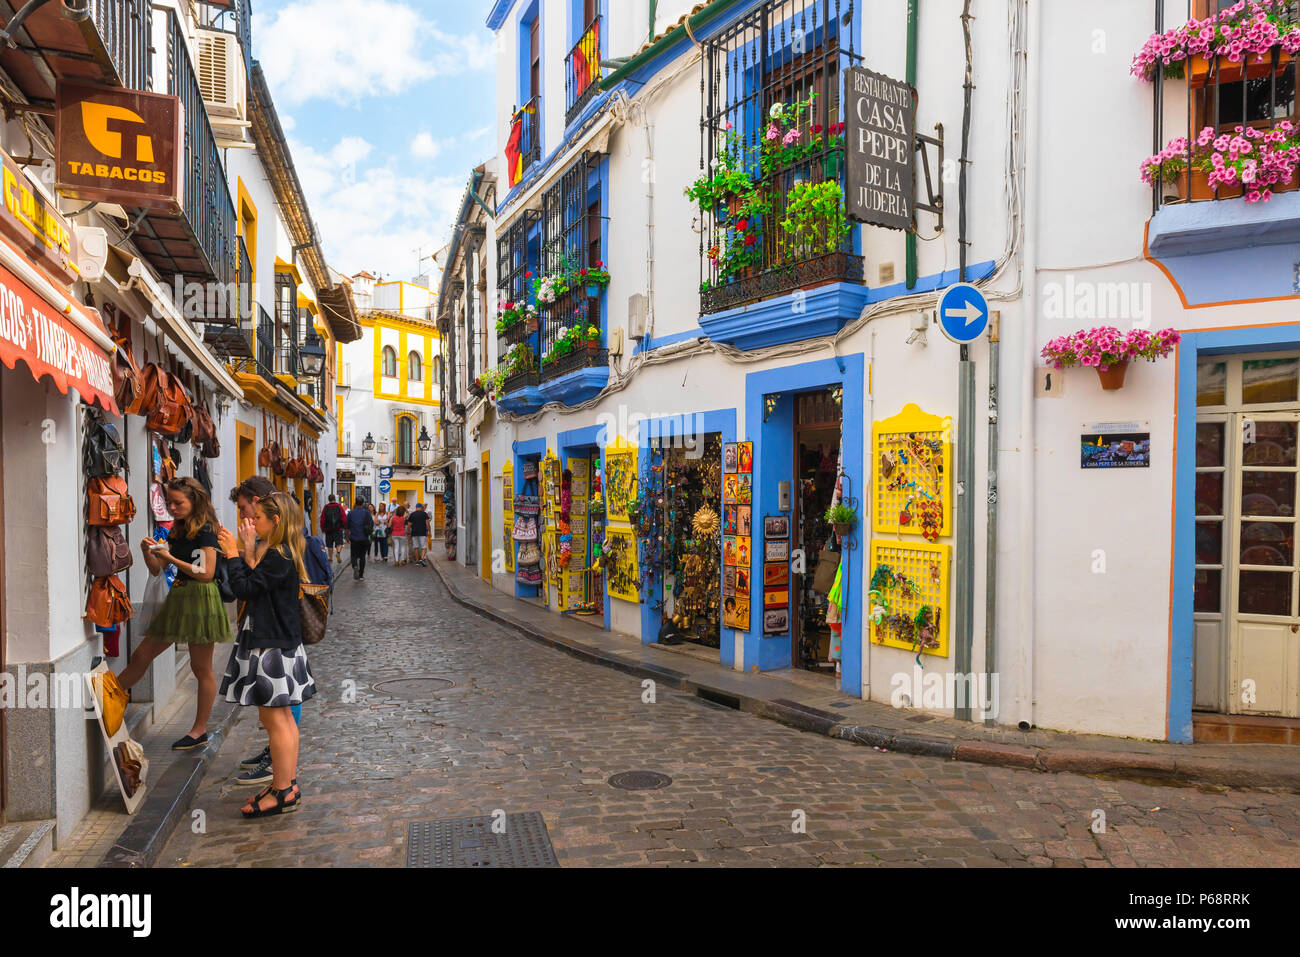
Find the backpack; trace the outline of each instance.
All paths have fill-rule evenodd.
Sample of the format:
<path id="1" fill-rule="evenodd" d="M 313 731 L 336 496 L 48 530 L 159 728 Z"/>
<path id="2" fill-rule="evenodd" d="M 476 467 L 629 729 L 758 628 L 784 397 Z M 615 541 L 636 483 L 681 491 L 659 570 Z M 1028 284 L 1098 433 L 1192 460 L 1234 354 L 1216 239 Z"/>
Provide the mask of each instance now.
<path id="1" fill-rule="evenodd" d="M 132 566 L 134 558 L 121 530 L 114 526 L 92 526 L 89 530 L 87 555 L 90 574 L 95 578 L 107 578 Z"/>
<path id="2" fill-rule="evenodd" d="M 322 529 L 327 532 L 333 532 L 341 530 L 344 524 L 342 510 L 342 506 L 337 503 L 329 503 L 325 507 L 322 517 Z"/>
<path id="3" fill-rule="evenodd" d="M 321 539 L 316 536 L 307 535 L 304 557 L 304 566 L 310 582 L 316 585 L 332 586 L 332 579 L 330 562 L 324 545 Z"/>
<path id="4" fill-rule="evenodd" d="M 86 474 L 91 477 L 100 477 L 113 476 L 127 468 L 126 457 L 122 447 L 119 431 L 115 425 L 106 423 L 96 414 L 84 448 L 84 466 Z"/>

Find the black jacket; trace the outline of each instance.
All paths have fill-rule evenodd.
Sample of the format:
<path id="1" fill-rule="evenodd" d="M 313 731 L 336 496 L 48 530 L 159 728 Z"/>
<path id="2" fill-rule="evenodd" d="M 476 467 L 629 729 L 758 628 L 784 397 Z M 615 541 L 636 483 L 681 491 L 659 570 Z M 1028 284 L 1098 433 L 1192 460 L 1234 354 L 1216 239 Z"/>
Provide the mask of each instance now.
<path id="1" fill-rule="evenodd" d="M 241 556 L 228 561 L 230 586 L 237 598 L 245 603 L 238 625 L 237 640 L 247 647 L 292 650 L 301 643 L 301 625 L 299 611 L 299 580 L 297 570 L 292 561 L 271 547 L 254 569 L 250 569 Z"/>

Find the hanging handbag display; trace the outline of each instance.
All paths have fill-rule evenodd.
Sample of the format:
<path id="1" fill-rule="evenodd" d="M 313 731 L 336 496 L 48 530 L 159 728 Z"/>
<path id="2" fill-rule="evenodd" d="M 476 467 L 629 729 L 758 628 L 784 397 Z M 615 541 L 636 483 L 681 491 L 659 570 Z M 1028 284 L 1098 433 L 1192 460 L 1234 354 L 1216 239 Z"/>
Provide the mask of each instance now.
<path id="1" fill-rule="evenodd" d="M 112 671 L 105 670 L 92 676 L 92 686 L 97 697 L 106 733 L 111 739 L 120 730 L 128 702 L 128 694 Z"/>
<path id="2" fill-rule="evenodd" d="M 278 476 L 283 477 L 286 471 L 286 462 L 283 450 L 279 442 L 280 434 L 280 426 L 277 418 L 276 424 L 277 428 L 277 440 L 271 445 L 271 460 L 270 465 L 273 473 Z"/>
<path id="3" fill-rule="evenodd" d="M 191 415 L 191 406 L 179 378 L 162 370 L 158 375 L 159 389 L 158 407 L 146 420 L 147 429 L 169 436 L 177 436 L 189 422 Z"/>
<path id="4" fill-rule="evenodd" d="M 127 464 L 125 455 L 117 426 L 104 422 L 99 413 L 91 413 L 91 425 L 83 453 L 83 462 L 85 471 L 88 476 L 108 476 L 115 475 L 126 469 Z"/>
<path id="5" fill-rule="evenodd" d="M 259 467 L 270 467 L 272 463 L 272 457 L 270 437 L 268 433 L 265 412 L 262 415 L 262 431 L 264 442 L 262 447 L 259 452 L 258 461 Z"/>
<path id="6" fill-rule="evenodd" d="M 316 483 L 323 483 L 325 478 L 323 473 L 317 460 L 314 453 L 312 459 L 308 472 L 308 477 L 311 482 Z"/>
<path id="7" fill-rule="evenodd" d="M 92 584 L 87 603 L 85 618 L 94 624 L 103 627 L 112 627 L 132 618 L 133 610 L 124 585 L 120 579 L 115 576 L 95 579 Z"/>
<path id="8" fill-rule="evenodd" d="M 176 459 L 172 455 L 169 445 L 163 439 L 159 438 L 154 440 L 158 464 L 156 479 L 161 483 L 168 483 L 176 477 L 177 467 Z"/>
<path id="9" fill-rule="evenodd" d="M 101 578 L 114 575 L 132 566 L 133 556 L 122 530 L 115 526 L 99 526 L 89 528 L 88 535 L 87 564 L 92 577 Z"/>
<path id="10" fill-rule="evenodd" d="M 124 478 L 115 476 L 89 478 L 88 491 L 88 524 L 95 526 L 113 526 L 126 524 L 133 520 L 136 514 L 136 508 L 128 490 L 127 482 Z"/>
<path id="11" fill-rule="evenodd" d="M 133 414 L 145 416 L 151 416 L 158 410 L 161 397 L 161 377 L 164 373 L 157 364 L 152 362 L 146 364 L 143 368 L 140 376 L 141 390 L 136 406 L 132 409 Z"/>
<path id="12" fill-rule="evenodd" d="M 306 475 L 306 468 L 301 457 L 301 440 L 299 440 L 299 455 L 290 459 L 286 467 L 286 477 L 296 479 L 304 478 Z"/>
<path id="13" fill-rule="evenodd" d="M 329 585 L 318 585 L 307 583 L 300 583 L 299 602 L 302 638 L 302 644 L 309 645 L 319 643 L 325 636 L 327 622 L 329 611 Z"/>

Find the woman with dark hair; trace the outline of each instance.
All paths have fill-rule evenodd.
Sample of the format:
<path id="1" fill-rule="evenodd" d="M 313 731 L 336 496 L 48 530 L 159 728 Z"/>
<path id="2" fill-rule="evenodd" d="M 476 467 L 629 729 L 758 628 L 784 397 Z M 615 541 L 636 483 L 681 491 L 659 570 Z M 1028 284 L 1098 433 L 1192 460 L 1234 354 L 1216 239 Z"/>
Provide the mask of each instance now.
<path id="1" fill-rule="evenodd" d="M 196 718 L 189 733 L 171 745 L 174 750 L 191 750 L 208 744 L 206 727 L 216 695 L 216 680 L 212 664 L 216 644 L 233 641 L 230 622 L 215 581 L 218 520 L 206 491 L 194 478 L 177 478 L 165 485 L 166 506 L 173 519 L 173 527 L 165 542 L 145 538 L 140 545 L 150 574 L 161 575 L 169 563 L 176 566 L 178 576 L 149 626 L 145 638 L 118 679 L 126 689 L 138 682 L 153 660 L 172 644 L 188 645 L 190 666 L 197 683 Z"/>

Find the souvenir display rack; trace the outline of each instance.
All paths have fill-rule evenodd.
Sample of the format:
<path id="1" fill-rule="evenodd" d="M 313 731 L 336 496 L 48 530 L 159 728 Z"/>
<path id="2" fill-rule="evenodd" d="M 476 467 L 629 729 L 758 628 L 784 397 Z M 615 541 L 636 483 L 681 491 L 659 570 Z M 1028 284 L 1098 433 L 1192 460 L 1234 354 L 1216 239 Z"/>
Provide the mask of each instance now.
<path id="1" fill-rule="evenodd" d="M 536 587 L 542 585 L 540 526 L 542 520 L 538 487 L 538 466 L 535 460 L 524 460 L 521 473 L 522 483 L 520 492 L 514 496 L 512 538 L 517 548 L 515 573 L 518 584 Z"/>
<path id="2" fill-rule="evenodd" d="M 948 657 L 950 545 L 872 539 L 868 585 L 868 612 L 871 640 L 876 643 L 917 653 Z"/>
<path id="3" fill-rule="evenodd" d="M 952 518 L 952 468 L 951 419 L 925 413 L 915 403 L 909 403 L 895 416 L 874 423 L 872 431 L 873 493 L 872 512 L 874 533 L 894 535 L 919 535 L 932 543 L 951 534 Z"/>
<path id="4" fill-rule="evenodd" d="M 661 508 L 662 524 L 667 538 L 664 549 L 666 592 L 671 578 L 672 622 L 680 637 L 714 648 L 720 645 L 721 525 L 721 437 L 715 433 L 704 437 L 702 456 L 688 457 L 685 448 L 670 448 L 665 455 L 663 504 Z"/>
<path id="5" fill-rule="evenodd" d="M 504 549 L 506 569 L 509 573 L 515 571 L 515 550 L 512 544 L 513 540 L 514 518 L 514 480 L 515 476 L 513 463 L 505 462 L 502 473 L 503 503 L 503 542 L 508 543 Z"/>

